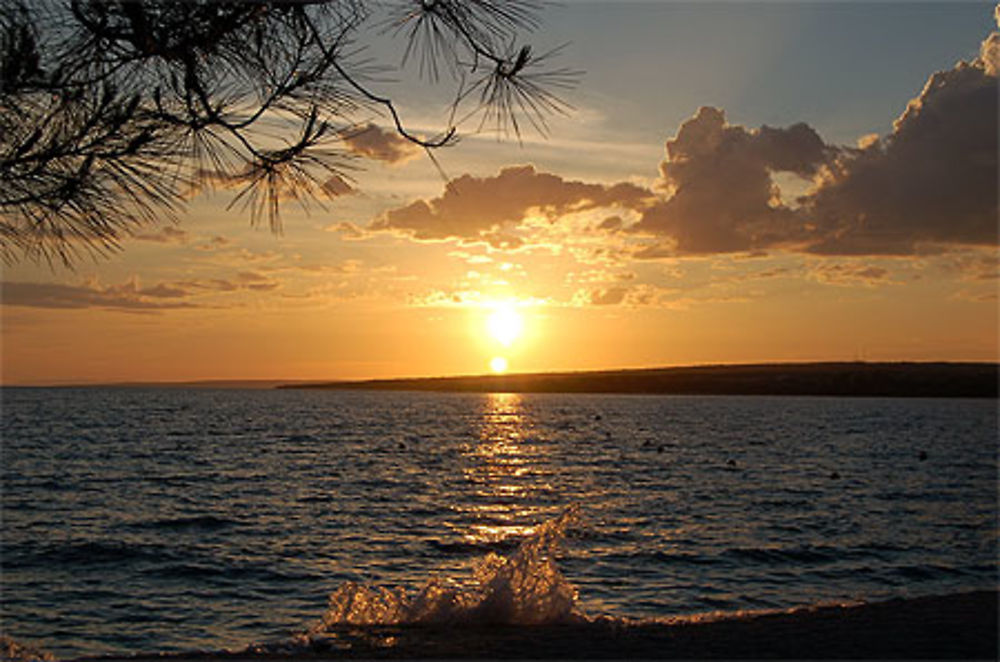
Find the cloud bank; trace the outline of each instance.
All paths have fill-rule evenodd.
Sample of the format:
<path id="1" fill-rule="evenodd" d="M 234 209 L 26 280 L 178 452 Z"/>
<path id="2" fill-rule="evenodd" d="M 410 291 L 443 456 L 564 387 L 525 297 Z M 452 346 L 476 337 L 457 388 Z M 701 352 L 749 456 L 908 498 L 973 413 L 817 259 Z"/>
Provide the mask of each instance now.
<path id="1" fill-rule="evenodd" d="M 803 122 L 782 128 L 764 126 L 754 129 L 727 123 L 723 109 L 702 106 L 667 142 L 655 193 L 630 183 L 607 185 L 573 181 L 526 166 L 510 167 L 491 177 L 465 175 L 449 182 L 441 196 L 386 211 L 369 225 L 368 230 L 397 232 L 419 240 L 487 241 L 497 248 L 515 248 L 523 242 L 514 232 L 530 213 L 539 213 L 552 222 L 569 213 L 607 207 L 613 215 L 593 227 L 596 232 L 629 236 L 633 258 L 642 259 L 780 250 L 817 255 L 910 255 L 940 252 L 959 246 L 996 246 L 998 242 L 998 101 L 997 75 L 1000 70 L 1000 33 L 992 32 L 982 44 L 978 58 L 932 75 L 919 95 L 910 102 L 887 136 L 865 136 L 856 148 L 826 144 L 817 131 Z M 779 173 L 800 177 L 809 191 L 793 201 L 784 196 L 775 181 Z M 630 210 L 631 220 L 622 219 L 622 210 Z"/>
<path id="2" fill-rule="evenodd" d="M 530 213 L 537 212 L 553 221 L 567 213 L 617 205 L 634 209 L 652 194 L 647 190 L 629 183 L 621 183 L 609 186 L 566 180 L 556 175 L 538 172 L 530 165 L 504 168 L 497 176 L 483 178 L 465 175 L 448 182 L 442 195 L 429 200 L 418 200 L 403 207 L 387 211 L 370 225 L 370 229 L 376 231 L 396 231 L 420 240 L 460 239 L 470 241 L 484 240 L 494 245 L 516 244 L 518 240 L 502 231 L 519 226 Z"/>
<path id="3" fill-rule="evenodd" d="M 921 93 L 895 122 L 892 134 L 859 150 L 846 151 L 824 172 L 818 188 L 805 202 L 807 215 L 824 236 L 808 248 L 813 252 L 827 254 L 914 254 L 932 244 L 997 245 L 998 212 L 998 138 L 998 33 L 994 32 L 982 45 L 980 57 L 970 63 L 960 62 L 954 69 L 933 74 Z"/>
<path id="4" fill-rule="evenodd" d="M 108 309 L 129 312 L 151 312 L 171 309 L 196 308 L 196 304 L 181 300 L 189 293 L 182 288 L 162 283 L 149 288 L 141 288 L 136 280 L 115 286 L 101 286 L 95 283 L 79 285 L 70 285 L 54 283 L 12 282 L 0 282 L 0 297 L 4 306 L 15 306 L 57 309 L 80 309 L 91 308 Z"/>

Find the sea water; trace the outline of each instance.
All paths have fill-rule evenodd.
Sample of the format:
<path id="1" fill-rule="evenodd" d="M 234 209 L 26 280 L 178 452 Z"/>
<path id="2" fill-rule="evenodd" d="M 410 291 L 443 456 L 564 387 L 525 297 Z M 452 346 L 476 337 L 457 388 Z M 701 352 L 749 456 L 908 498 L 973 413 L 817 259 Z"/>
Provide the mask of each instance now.
<path id="1" fill-rule="evenodd" d="M 462 621 L 527 623 L 602 617 L 633 618 L 785 608 L 812 604 L 926 595 L 997 586 L 997 404 L 995 400 L 772 397 L 460 394 L 168 389 L 3 389 L 2 398 L 2 508 L 0 624 L 5 634 L 65 657 L 159 651 L 238 649 L 255 642 L 321 634 L 337 624 Z"/>

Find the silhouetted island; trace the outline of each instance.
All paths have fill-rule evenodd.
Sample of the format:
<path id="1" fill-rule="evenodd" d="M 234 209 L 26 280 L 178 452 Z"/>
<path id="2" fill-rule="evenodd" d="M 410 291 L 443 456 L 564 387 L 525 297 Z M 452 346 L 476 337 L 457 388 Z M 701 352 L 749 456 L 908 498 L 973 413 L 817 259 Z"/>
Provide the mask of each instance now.
<path id="1" fill-rule="evenodd" d="M 836 396 L 945 397 L 997 397 L 1000 365 L 993 363 L 914 363 L 825 362 L 812 363 L 717 365 L 604 371 L 489 375 L 425 378 L 388 379 L 283 385 L 277 388 L 296 388 L 350 390 L 392 390 L 474 392 L 680 394 L 707 395 L 803 395 Z"/>

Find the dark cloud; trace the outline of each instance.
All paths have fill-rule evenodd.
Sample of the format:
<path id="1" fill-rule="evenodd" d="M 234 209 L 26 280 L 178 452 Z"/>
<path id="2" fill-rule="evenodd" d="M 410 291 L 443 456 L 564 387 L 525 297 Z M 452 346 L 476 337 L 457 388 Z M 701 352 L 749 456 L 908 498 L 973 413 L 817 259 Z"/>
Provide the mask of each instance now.
<path id="1" fill-rule="evenodd" d="M 369 123 L 343 133 L 342 138 L 348 150 L 358 155 L 392 164 L 401 163 L 419 154 L 419 147 L 410 141 L 402 137 L 393 131 L 386 131 L 374 124 Z"/>
<path id="2" fill-rule="evenodd" d="M 936 253 L 960 245 L 996 246 L 998 239 L 998 70 L 1000 66 L 1000 34 L 994 32 L 984 41 L 978 58 L 932 75 L 920 95 L 910 102 L 886 138 L 867 137 L 860 148 L 837 148 L 826 145 L 813 129 L 801 123 L 783 129 L 767 127 L 753 130 L 727 124 L 722 110 L 705 107 L 681 126 L 676 136 L 666 143 L 667 159 L 661 164 L 662 186 L 668 195 L 647 209 L 631 230 L 656 237 L 658 241 L 634 254 L 639 259 L 684 254 L 741 252 L 780 247 L 805 252 L 838 255 L 902 255 Z M 785 171 L 814 181 L 813 189 L 790 206 L 783 201 L 772 175 Z"/>
<path id="3" fill-rule="evenodd" d="M 0 283 L 0 296 L 4 306 L 16 306 L 59 309 L 75 309 L 94 308 L 118 310 L 130 312 L 147 312 L 170 309 L 193 308 L 199 307 L 191 302 L 174 300 L 184 298 L 189 293 L 182 288 L 163 284 L 144 289 L 134 281 L 121 285 L 103 287 L 97 284 L 67 285 L 54 283 L 8 282 Z"/>
<path id="4" fill-rule="evenodd" d="M 921 93 L 895 122 L 892 134 L 859 150 L 845 151 L 835 165 L 828 170 L 818 190 L 804 201 L 807 213 L 823 237 L 809 247 L 812 252 L 824 254 L 915 254 L 926 250 L 925 244 L 997 245 L 998 212 L 998 137 L 997 33 L 993 34 L 983 45 L 981 57 L 971 63 L 959 63 L 954 69 L 932 75 Z"/>
<path id="5" fill-rule="evenodd" d="M 531 210 L 537 210 L 552 220 L 565 213 L 614 205 L 635 208 L 651 195 L 649 191 L 628 183 L 621 183 L 609 186 L 566 180 L 552 174 L 537 172 L 532 165 L 505 168 L 497 176 L 482 178 L 464 175 L 449 182 L 441 196 L 428 201 L 418 200 L 404 207 L 387 211 L 371 225 L 371 230 L 398 230 L 422 240 L 457 238 L 469 240 L 488 240 L 494 244 L 518 243 L 511 235 L 497 232 L 504 225 L 518 225 Z"/>
<path id="6" fill-rule="evenodd" d="M 782 244 L 801 237 L 804 232 L 801 220 L 782 201 L 771 174 L 778 172 L 790 172 L 806 177 L 813 175 L 830 156 L 830 151 L 815 131 L 803 123 L 782 129 L 765 126 L 757 130 L 727 124 L 722 110 L 703 106 L 693 118 L 683 123 L 675 137 L 666 143 L 667 159 L 661 164 L 662 184 L 670 195 L 647 209 L 631 230 L 666 238 L 672 253 L 689 254 L 745 251 Z"/>

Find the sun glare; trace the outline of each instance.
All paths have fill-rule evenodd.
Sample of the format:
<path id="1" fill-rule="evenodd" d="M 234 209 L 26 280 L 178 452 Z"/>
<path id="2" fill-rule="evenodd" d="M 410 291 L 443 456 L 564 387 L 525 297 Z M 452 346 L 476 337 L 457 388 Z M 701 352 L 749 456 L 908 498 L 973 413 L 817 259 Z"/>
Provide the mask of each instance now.
<path id="1" fill-rule="evenodd" d="M 505 346 L 511 345 L 521 334 L 523 326 L 523 318 L 511 304 L 502 304 L 490 315 L 487 321 L 487 326 L 490 333 L 498 342 Z"/>
<path id="2" fill-rule="evenodd" d="M 508 368 L 508 362 L 506 358 L 498 356 L 493 358 L 490 362 L 490 367 L 493 372 L 499 374 L 505 373 Z"/>

